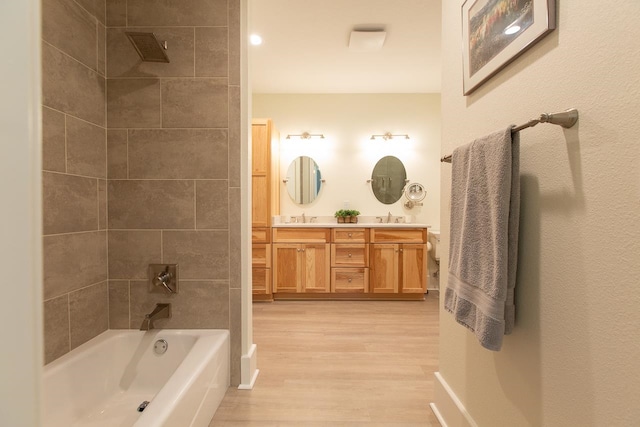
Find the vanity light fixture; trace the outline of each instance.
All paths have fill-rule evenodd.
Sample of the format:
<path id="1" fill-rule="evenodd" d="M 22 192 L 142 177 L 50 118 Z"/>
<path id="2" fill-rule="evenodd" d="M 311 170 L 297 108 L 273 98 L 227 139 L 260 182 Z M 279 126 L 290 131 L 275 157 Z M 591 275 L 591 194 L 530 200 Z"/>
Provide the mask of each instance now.
<path id="1" fill-rule="evenodd" d="M 410 139 L 409 135 L 407 134 L 391 134 L 390 132 L 386 132 L 386 133 L 379 135 L 372 135 L 370 139 L 373 140 L 377 138 L 381 138 L 386 141 L 394 138 L 395 137 L 404 137 L 404 139 Z"/>
<path id="2" fill-rule="evenodd" d="M 310 138 L 316 137 L 320 139 L 325 139 L 325 136 L 322 134 L 311 134 L 307 132 L 303 132 L 302 134 L 292 135 L 294 134 L 288 134 L 285 139 L 291 139 L 291 137 L 298 137 L 301 139 L 312 139 Z"/>

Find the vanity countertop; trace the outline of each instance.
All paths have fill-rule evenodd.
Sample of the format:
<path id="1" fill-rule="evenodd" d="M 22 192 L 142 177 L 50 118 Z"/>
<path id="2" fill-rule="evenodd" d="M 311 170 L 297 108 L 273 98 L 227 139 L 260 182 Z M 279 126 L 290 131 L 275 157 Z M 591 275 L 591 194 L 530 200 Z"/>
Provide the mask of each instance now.
<path id="1" fill-rule="evenodd" d="M 274 228 L 406 228 L 430 228 L 430 225 L 421 223 L 383 223 L 361 222 L 355 223 L 319 222 L 317 223 L 279 223 L 271 225 Z"/>

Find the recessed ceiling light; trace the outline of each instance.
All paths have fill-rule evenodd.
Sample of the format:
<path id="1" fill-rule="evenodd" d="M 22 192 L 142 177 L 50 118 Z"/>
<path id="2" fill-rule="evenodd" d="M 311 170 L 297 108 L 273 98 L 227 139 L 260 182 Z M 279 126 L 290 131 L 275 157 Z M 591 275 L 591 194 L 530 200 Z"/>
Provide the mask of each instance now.
<path id="1" fill-rule="evenodd" d="M 251 45 L 258 46 L 256 45 L 261 45 L 263 41 L 261 36 L 260 36 L 256 34 L 251 34 L 249 38 Z"/>

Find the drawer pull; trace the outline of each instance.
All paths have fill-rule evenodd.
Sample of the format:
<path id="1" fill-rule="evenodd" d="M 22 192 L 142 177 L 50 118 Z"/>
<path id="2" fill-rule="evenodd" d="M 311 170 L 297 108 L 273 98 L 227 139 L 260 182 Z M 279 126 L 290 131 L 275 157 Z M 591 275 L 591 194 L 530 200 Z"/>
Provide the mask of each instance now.
<path id="1" fill-rule="evenodd" d="M 351 252 L 350 254 L 349 252 L 348 257 L 351 258 L 352 256 Z"/>
<path id="2" fill-rule="evenodd" d="M 352 237 L 352 233 L 348 233 L 348 237 Z"/>
<path id="3" fill-rule="evenodd" d="M 351 283 L 352 281 L 351 277 L 350 279 L 349 277 L 348 282 Z"/>

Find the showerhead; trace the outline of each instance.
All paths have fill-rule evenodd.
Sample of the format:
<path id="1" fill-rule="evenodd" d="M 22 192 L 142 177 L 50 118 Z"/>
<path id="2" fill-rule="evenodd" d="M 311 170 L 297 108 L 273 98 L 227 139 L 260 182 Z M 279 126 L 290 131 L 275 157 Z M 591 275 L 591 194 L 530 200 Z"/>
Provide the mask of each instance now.
<path id="1" fill-rule="evenodd" d="M 167 48 L 166 42 L 162 43 L 157 39 L 154 33 L 150 32 L 131 32 L 127 31 L 125 33 L 133 45 L 139 55 L 143 61 L 152 62 L 161 62 L 170 63 L 169 59 L 165 52 Z"/>

